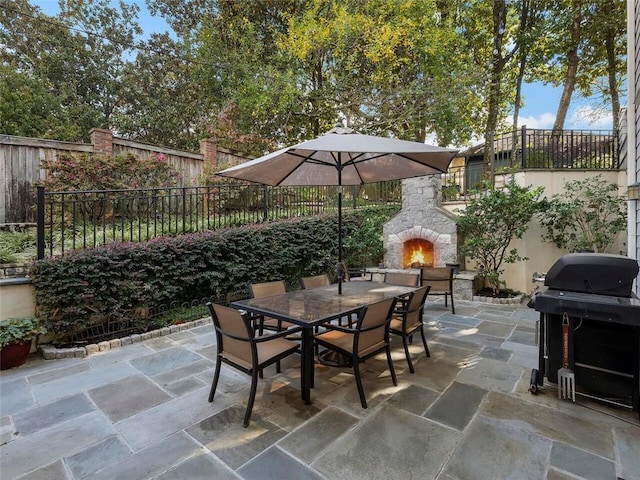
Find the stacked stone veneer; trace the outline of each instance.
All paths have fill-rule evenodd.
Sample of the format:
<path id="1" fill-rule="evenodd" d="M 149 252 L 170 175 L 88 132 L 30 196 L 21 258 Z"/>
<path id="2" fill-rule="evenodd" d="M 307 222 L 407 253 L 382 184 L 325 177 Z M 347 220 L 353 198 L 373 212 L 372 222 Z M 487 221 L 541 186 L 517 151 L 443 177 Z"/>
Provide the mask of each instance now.
<path id="1" fill-rule="evenodd" d="M 384 258 L 386 266 L 390 268 L 403 268 L 403 245 L 406 240 L 417 238 L 424 239 L 432 243 L 434 247 L 434 266 L 445 266 L 445 263 L 456 263 L 458 258 L 457 251 L 457 244 L 458 240 L 455 216 L 440 207 L 441 199 L 441 182 L 439 174 L 402 181 L 402 210 L 384 225 L 383 229 L 385 254 Z"/>

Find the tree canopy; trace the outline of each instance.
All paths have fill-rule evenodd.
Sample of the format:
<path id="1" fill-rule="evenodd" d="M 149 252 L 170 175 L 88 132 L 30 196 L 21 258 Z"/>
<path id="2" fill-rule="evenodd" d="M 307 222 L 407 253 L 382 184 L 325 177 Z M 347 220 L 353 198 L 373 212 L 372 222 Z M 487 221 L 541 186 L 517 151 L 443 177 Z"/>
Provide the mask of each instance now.
<path id="1" fill-rule="evenodd" d="M 143 40 L 138 22 L 139 6 L 121 0 L 115 8 L 110 0 L 60 0 L 60 14 L 50 17 L 26 0 L 0 0 L 0 133 L 86 142 L 91 127 L 111 128 L 119 137 L 195 151 L 201 138 L 215 137 L 221 146 L 254 155 L 318 135 L 342 119 L 358 131 L 444 145 L 462 145 L 472 137 L 502 131 L 507 116 L 522 104 L 518 92 L 522 81 L 541 81 L 564 87 L 565 94 L 557 110 L 560 124 L 575 90 L 584 96 L 597 93 L 616 119 L 624 76 L 625 10 L 617 0 L 297 0 L 146 0 L 150 13 L 162 16 L 174 31 L 155 32 Z"/>

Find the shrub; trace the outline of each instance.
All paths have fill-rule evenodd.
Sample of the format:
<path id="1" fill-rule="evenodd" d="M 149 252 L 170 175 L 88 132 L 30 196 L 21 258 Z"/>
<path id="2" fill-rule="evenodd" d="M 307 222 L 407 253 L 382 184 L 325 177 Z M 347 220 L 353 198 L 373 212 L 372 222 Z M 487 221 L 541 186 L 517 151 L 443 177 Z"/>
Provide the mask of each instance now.
<path id="1" fill-rule="evenodd" d="M 53 334 L 64 335 L 104 323 L 107 318 L 125 320 L 135 312 L 174 302 L 181 303 L 213 296 L 224 299 L 228 293 L 246 291 L 250 283 L 284 279 L 290 288 L 299 288 L 299 278 L 306 275 L 335 272 L 337 253 L 337 219 L 335 214 L 287 219 L 283 221 L 156 239 L 142 243 L 123 243 L 73 252 L 60 258 L 49 258 L 36 263 L 30 273 L 36 292 L 37 313 Z M 359 225 L 373 215 L 371 210 L 364 209 L 343 215 L 344 236 L 350 237 L 363 231 L 379 240 L 383 231 L 372 234 L 372 228 L 359 229 Z M 354 257 L 344 257 L 350 262 Z"/>
<path id="2" fill-rule="evenodd" d="M 588 250 L 596 252 L 609 252 L 618 234 L 626 230 L 627 222 L 627 211 L 626 198 L 618 194 L 618 186 L 614 183 L 603 181 L 602 176 L 598 175 L 590 178 L 565 183 L 563 193 L 554 195 L 549 201 L 545 213 L 540 220 L 541 224 L 546 230 L 543 239 L 569 251 Z"/>
<path id="3" fill-rule="evenodd" d="M 45 329 L 35 317 L 21 317 L 17 318 L 11 318 L 0 322 L 0 348 L 1 348 L 14 343 L 19 343 L 31 340 L 38 335 L 47 333 L 46 327 Z"/>
<path id="4" fill-rule="evenodd" d="M 534 189 L 518 185 L 512 176 L 503 189 L 499 190 L 489 186 L 483 191 L 478 192 L 467 204 L 466 208 L 457 219 L 459 231 L 465 238 L 460 252 L 475 260 L 480 268 L 479 277 L 484 279 L 495 295 L 499 296 L 504 284 L 500 277 L 504 272 L 503 263 L 513 263 L 527 259 L 518 254 L 517 249 L 507 250 L 512 239 L 522 237 L 526 231 L 530 220 L 541 208 L 542 187 Z"/>
<path id="5" fill-rule="evenodd" d="M 0 263 L 16 263 L 22 258 L 26 256 L 30 258 L 35 258 L 36 238 L 35 231 L 22 231 L 20 232 L 0 232 Z"/>
<path id="6" fill-rule="evenodd" d="M 49 171 L 46 179 L 40 183 L 48 191 L 97 190 L 106 190 L 176 186 L 180 184 L 180 174 L 166 159 L 163 153 L 141 158 L 130 153 L 111 156 L 85 153 L 80 155 L 63 154 L 55 158 L 42 161 L 40 167 Z"/>

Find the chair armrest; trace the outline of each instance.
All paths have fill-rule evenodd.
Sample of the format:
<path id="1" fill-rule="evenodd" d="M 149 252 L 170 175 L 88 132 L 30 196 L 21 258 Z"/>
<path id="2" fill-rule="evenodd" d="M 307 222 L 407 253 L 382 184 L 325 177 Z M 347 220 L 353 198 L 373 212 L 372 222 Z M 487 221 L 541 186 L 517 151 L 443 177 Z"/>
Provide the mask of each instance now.
<path id="1" fill-rule="evenodd" d="M 254 341 L 257 343 L 268 341 L 277 338 L 285 337 L 289 336 L 294 333 L 297 333 L 301 331 L 303 327 L 296 327 L 292 328 L 289 328 L 285 330 L 280 331 L 276 333 L 264 335 L 258 337 L 254 337 Z"/>
<path id="2" fill-rule="evenodd" d="M 352 327 L 346 327 L 338 325 L 331 324 L 327 324 L 325 325 L 321 325 L 327 330 L 333 330 L 340 331 L 340 332 L 352 334 L 356 332 L 356 329 Z"/>

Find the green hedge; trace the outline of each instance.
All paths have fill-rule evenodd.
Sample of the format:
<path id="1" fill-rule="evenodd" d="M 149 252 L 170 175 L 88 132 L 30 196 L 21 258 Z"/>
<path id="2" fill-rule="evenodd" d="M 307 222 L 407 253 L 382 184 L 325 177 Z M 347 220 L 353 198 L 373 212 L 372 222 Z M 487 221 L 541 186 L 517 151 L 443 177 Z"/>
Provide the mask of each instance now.
<path id="1" fill-rule="evenodd" d="M 75 251 L 63 257 L 46 259 L 36 263 L 30 273 L 36 292 L 37 316 L 42 319 L 50 332 L 61 335 L 104 322 L 106 318 L 125 317 L 127 312 L 143 310 L 164 304 L 187 302 L 213 296 L 224 300 L 227 294 L 246 292 L 250 283 L 284 279 L 290 289 L 296 289 L 301 276 L 334 272 L 337 255 L 337 215 L 324 215 L 313 217 L 301 217 L 275 222 L 172 237 L 164 237 L 141 243 L 113 244 L 99 248 Z M 379 261 L 382 254 L 382 224 L 392 211 L 388 209 L 360 209 L 343 214 L 343 232 L 345 239 L 345 258 L 353 265 L 372 265 Z"/>

